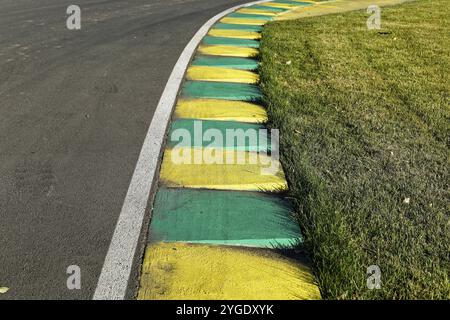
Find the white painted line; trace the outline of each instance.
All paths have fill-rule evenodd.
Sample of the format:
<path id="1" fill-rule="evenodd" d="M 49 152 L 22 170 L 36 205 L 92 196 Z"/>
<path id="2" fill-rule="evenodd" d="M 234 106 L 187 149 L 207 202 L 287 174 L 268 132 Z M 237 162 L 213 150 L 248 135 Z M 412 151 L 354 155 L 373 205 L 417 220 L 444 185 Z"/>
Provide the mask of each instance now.
<path id="1" fill-rule="evenodd" d="M 152 185 L 157 171 L 159 157 L 167 126 L 170 119 L 173 107 L 176 101 L 178 91 L 191 58 L 202 39 L 207 33 L 213 24 L 226 15 L 240 8 L 269 1 L 271 0 L 262 0 L 236 6 L 220 13 L 209 20 L 201 27 L 188 44 L 180 56 L 170 76 L 159 102 L 150 125 L 140 153 L 132 179 L 109 247 L 93 298 L 95 300 L 120 300 L 124 299 L 131 271 L 133 260 L 138 242 Z"/>

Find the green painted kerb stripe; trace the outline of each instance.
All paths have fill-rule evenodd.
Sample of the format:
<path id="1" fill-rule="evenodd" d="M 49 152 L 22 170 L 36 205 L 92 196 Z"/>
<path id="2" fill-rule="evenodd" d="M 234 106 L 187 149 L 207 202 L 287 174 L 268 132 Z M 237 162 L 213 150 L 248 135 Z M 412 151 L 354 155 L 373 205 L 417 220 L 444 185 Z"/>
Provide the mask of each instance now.
<path id="1" fill-rule="evenodd" d="M 245 123 L 234 121 L 217 121 L 188 119 L 181 119 L 173 122 L 169 133 L 167 144 L 168 148 L 179 147 L 206 147 L 212 144 L 220 146 L 222 150 L 251 151 L 262 152 L 271 151 L 270 147 L 271 143 L 269 134 L 269 130 L 265 131 L 267 135 L 260 140 L 260 134 L 265 127 L 258 124 Z M 215 141 L 216 134 L 211 141 L 203 141 L 204 133 L 211 129 L 217 130 L 220 134 L 222 141 Z M 181 134 L 177 134 L 177 132 L 182 132 L 178 129 L 188 130 L 190 139 L 184 140 L 187 138 Z M 197 133 L 200 138 L 195 138 Z"/>
<path id="2" fill-rule="evenodd" d="M 262 94 L 258 86 L 249 84 L 231 83 L 200 81 L 186 81 L 183 87 L 182 95 L 186 97 L 193 98 L 222 99 L 238 101 L 240 100 L 245 101 L 260 101 L 262 98 Z"/>
<path id="3" fill-rule="evenodd" d="M 284 12 L 289 10 L 291 9 L 281 8 L 277 8 L 268 6 L 258 5 L 254 5 L 247 8 L 252 9 L 256 9 L 268 11 L 277 12 Z"/>
<path id="4" fill-rule="evenodd" d="M 216 23 L 218 24 L 214 25 L 214 28 L 218 29 L 227 30 L 238 30 L 242 31 L 261 32 L 262 30 L 262 26 L 247 25 L 237 24 L 232 24 L 220 23 Z"/>
<path id="5" fill-rule="evenodd" d="M 271 249 L 282 248 L 292 248 L 296 246 L 300 242 L 300 238 L 276 238 L 272 239 L 251 239 L 229 240 L 192 240 L 174 241 L 170 241 L 162 240 L 159 242 L 178 242 L 198 244 L 225 245 L 236 246 L 254 247 L 273 248 Z"/>
<path id="6" fill-rule="evenodd" d="M 235 46 L 257 48 L 259 48 L 260 43 L 259 42 L 259 41 L 247 39 L 231 38 L 225 37 L 205 36 L 203 39 L 203 43 L 209 45 L 216 45 Z"/>
<path id="7" fill-rule="evenodd" d="M 270 2 L 277 3 L 286 4 L 290 4 L 298 6 L 308 6 L 313 4 L 311 3 L 305 2 L 301 2 L 285 0 L 275 0 L 277 1 L 272 1 Z"/>
<path id="8" fill-rule="evenodd" d="M 234 18 L 252 19 L 259 20 L 266 20 L 268 21 L 273 19 L 273 17 L 265 15 L 254 14 L 238 13 L 230 13 L 232 14 L 227 15 L 227 17 Z"/>
<path id="9" fill-rule="evenodd" d="M 248 58 L 229 57 L 209 56 L 197 56 L 191 65 L 198 66 L 203 66 L 220 67 L 237 69 L 248 70 L 254 70 L 258 68 L 258 61 L 254 59 Z"/>
<path id="10" fill-rule="evenodd" d="M 309 6 L 313 5 L 313 3 L 307 2 L 296 2 L 302 6 Z"/>
<path id="11" fill-rule="evenodd" d="M 221 244 L 229 244 L 262 247 L 278 247 L 291 246 L 301 241 L 301 233 L 291 214 L 291 210 L 286 201 L 279 197 L 262 193 L 217 191 L 203 190 L 160 188 L 156 196 L 149 236 L 149 242 L 176 242 L 180 241 L 198 243 Z"/>

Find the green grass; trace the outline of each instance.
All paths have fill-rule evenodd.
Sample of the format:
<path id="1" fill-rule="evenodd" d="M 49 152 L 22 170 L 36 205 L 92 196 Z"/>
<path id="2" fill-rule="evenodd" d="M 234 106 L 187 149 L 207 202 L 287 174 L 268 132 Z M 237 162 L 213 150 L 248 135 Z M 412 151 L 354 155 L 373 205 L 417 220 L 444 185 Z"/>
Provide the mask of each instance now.
<path id="1" fill-rule="evenodd" d="M 329 299 L 450 299 L 450 289 L 449 151 L 450 123 L 449 93 L 450 9 L 448 2 L 435 0 L 414 2 L 382 9 L 382 30 L 368 30 L 366 26 L 367 12 L 361 11 L 273 23 L 264 27 L 261 51 L 261 85 L 269 112 L 270 126 L 280 129 L 283 164 L 297 212 L 323 296 Z M 382 269 L 382 287 L 379 291 L 366 288 L 366 268 L 374 263 Z"/>

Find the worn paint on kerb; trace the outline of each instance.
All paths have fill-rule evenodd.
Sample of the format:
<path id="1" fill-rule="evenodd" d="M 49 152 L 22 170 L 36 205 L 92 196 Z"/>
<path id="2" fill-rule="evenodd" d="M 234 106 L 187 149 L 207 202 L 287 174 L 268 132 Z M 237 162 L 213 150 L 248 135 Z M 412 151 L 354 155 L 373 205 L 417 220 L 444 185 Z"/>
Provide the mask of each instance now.
<path id="1" fill-rule="evenodd" d="M 300 242 L 300 230 L 293 217 L 289 206 L 283 198 L 258 192 L 238 192 L 216 191 L 169 188 L 160 188 L 156 196 L 149 233 L 149 242 L 183 242 L 264 247 L 275 248 L 290 247 Z"/>
<path id="2" fill-rule="evenodd" d="M 141 277 L 141 288 L 137 299 L 164 300 L 178 299 L 195 300 L 245 300 L 249 299 L 260 300 L 285 300 L 320 299 L 320 293 L 310 270 L 298 261 L 290 259 L 271 250 L 255 249 L 251 250 L 222 246 L 213 246 L 177 243 L 160 243 L 147 246 Z"/>
<path id="3" fill-rule="evenodd" d="M 279 161 L 272 159 L 268 156 L 243 151 L 223 150 L 221 158 L 222 164 L 209 164 L 205 163 L 197 164 L 193 163 L 195 158 L 206 154 L 207 155 L 215 151 L 202 148 L 182 148 L 178 149 L 166 149 L 161 168 L 161 182 L 170 187 L 201 188 L 208 189 L 231 190 L 264 191 L 274 192 L 287 190 L 287 184 Z M 185 163 L 178 164 L 173 161 L 181 156 L 190 157 L 192 163 L 184 164 Z M 263 174 L 264 170 L 268 170 L 271 161 L 273 161 L 272 166 L 280 169 L 274 174 Z M 242 154 L 244 158 L 244 164 L 237 164 L 237 160 Z M 256 156 L 257 160 L 255 164 L 251 163 L 249 159 Z M 176 152 L 176 156 L 175 154 L 172 159 L 172 152 Z"/>
<path id="4" fill-rule="evenodd" d="M 266 122 L 268 117 L 265 108 L 257 104 L 241 101 L 235 101 L 212 99 L 180 99 L 175 110 L 175 118 L 185 118 L 205 120 L 236 121 L 254 123 L 262 123 Z"/>
<path id="5" fill-rule="evenodd" d="M 187 72 L 187 79 L 190 80 L 206 81 L 223 82 L 243 83 L 254 84 L 259 81 L 259 75 L 251 71 L 231 69 L 227 69 L 207 66 L 191 66 Z"/>

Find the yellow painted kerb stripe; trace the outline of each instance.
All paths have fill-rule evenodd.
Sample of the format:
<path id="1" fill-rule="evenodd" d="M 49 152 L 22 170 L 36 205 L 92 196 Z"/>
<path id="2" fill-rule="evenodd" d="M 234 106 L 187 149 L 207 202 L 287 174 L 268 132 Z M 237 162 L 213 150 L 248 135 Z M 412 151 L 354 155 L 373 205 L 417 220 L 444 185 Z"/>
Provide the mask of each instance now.
<path id="1" fill-rule="evenodd" d="M 209 120 L 236 121 L 254 123 L 262 123 L 266 122 L 268 117 L 265 109 L 261 106 L 257 104 L 241 101 L 222 100 L 214 99 L 182 99 L 178 101 L 175 111 L 175 118 L 183 118 Z"/>
<path id="2" fill-rule="evenodd" d="M 320 299 L 320 293 L 309 268 L 294 260 L 285 257 L 273 251 L 265 250 L 253 250 L 220 246 L 199 245 L 180 243 L 158 243 L 147 247 L 143 264 L 138 299 L 159 300 L 183 299 L 192 300 L 301 300 Z"/>
<path id="3" fill-rule="evenodd" d="M 269 11 L 260 9 L 256 9 L 244 8 L 239 10 L 235 11 L 238 13 L 256 14 L 268 16 L 275 16 L 278 14 L 272 11 Z"/>
<path id="4" fill-rule="evenodd" d="M 198 51 L 199 53 L 210 55 L 226 56 L 239 57 L 253 57 L 258 56 L 259 52 L 256 48 L 240 47 L 230 46 L 214 45 L 200 45 Z"/>
<path id="5" fill-rule="evenodd" d="M 234 190 L 265 191 L 282 191 L 287 190 L 287 184 L 279 161 L 271 159 L 266 155 L 249 152 L 229 150 L 221 150 L 221 153 L 211 148 L 202 148 L 186 148 L 166 149 L 164 155 L 160 176 L 163 183 L 170 187 L 202 188 L 209 189 Z M 270 166 L 270 161 L 273 161 L 272 166 L 275 170 L 271 172 L 266 172 Z M 238 162 L 239 157 L 243 157 L 244 161 Z M 216 164 L 218 158 L 222 164 Z"/>
<path id="6" fill-rule="evenodd" d="M 293 4 L 288 4 L 272 2 L 268 2 L 263 4 L 265 5 L 263 6 L 268 6 L 278 8 L 290 9 L 295 8 L 298 6 Z"/>
<path id="7" fill-rule="evenodd" d="M 254 25 L 263 25 L 268 21 L 264 20 L 260 20 L 252 19 L 241 18 L 225 17 L 220 20 L 221 23 L 234 24 Z"/>
<path id="8" fill-rule="evenodd" d="M 257 32 L 244 31 L 238 30 L 213 29 L 211 29 L 208 34 L 208 35 L 218 37 L 236 38 L 243 39 L 248 39 L 257 40 L 261 38 L 261 34 Z"/>
<path id="9" fill-rule="evenodd" d="M 187 71 L 187 79 L 189 80 L 206 81 L 223 82 L 244 83 L 253 84 L 258 82 L 259 78 L 258 74 L 251 71 L 232 69 L 216 67 L 204 66 L 191 66 Z"/>

